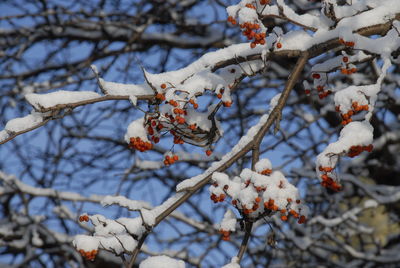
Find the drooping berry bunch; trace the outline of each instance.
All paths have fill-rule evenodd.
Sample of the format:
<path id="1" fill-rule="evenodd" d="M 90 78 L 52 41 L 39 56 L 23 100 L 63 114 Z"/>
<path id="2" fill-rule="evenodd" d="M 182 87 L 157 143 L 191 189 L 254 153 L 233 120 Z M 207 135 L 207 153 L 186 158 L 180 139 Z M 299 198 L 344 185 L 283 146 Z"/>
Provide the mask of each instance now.
<path id="1" fill-rule="evenodd" d="M 227 230 L 220 229 L 219 231 L 222 236 L 222 240 L 227 241 L 231 240 L 230 239 L 230 234 L 231 232 Z"/>
<path id="2" fill-rule="evenodd" d="M 336 192 L 340 191 L 342 188 L 342 186 L 333 179 L 331 175 L 334 169 L 331 167 L 325 167 L 319 166 L 319 171 L 321 171 L 321 175 L 320 177 L 322 181 L 321 180 L 321 185 L 326 188 L 328 188 Z"/>
<path id="3" fill-rule="evenodd" d="M 242 34 L 247 37 L 248 40 L 253 40 L 250 44 L 250 48 L 255 48 L 257 44 L 263 45 L 267 42 L 265 41 L 266 33 L 260 31 L 261 27 L 258 23 L 244 22 L 246 23 L 240 24 L 240 28 L 242 29 Z"/>
<path id="4" fill-rule="evenodd" d="M 178 155 L 168 154 L 167 154 L 164 159 L 163 164 L 164 162 L 164 165 L 168 166 L 174 164 L 177 160 L 178 162 L 179 158 Z"/>
<path id="5" fill-rule="evenodd" d="M 132 148 L 137 150 L 141 152 L 148 151 L 146 150 L 150 150 L 153 148 L 153 144 L 149 142 L 144 141 L 139 137 L 131 137 L 130 139 L 129 148 Z"/>
<path id="6" fill-rule="evenodd" d="M 374 145 L 370 144 L 366 146 L 359 145 L 353 146 L 351 146 L 347 154 L 348 156 L 352 158 L 359 155 L 360 154 L 364 151 L 371 152 L 373 150 L 373 146 Z"/>
<path id="7" fill-rule="evenodd" d="M 255 48 L 257 44 L 265 45 L 266 41 L 266 29 L 260 20 L 258 19 L 259 15 L 256 7 L 255 2 L 251 3 L 247 3 L 242 9 L 248 9 L 246 10 L 237 10 L 235 16 L 228 16 L 228 22 L 232 23 L 232 25 L 236 25 L 238 22 L 236 18 L 241 18 L 241 20 L 239 25 L 242 30 L 242 34 L 247 37 L 248 41 L 253 40 L 250 44 L 250 48 Z M 265 5 L 269 4 L 269 1 L 260 1 L 260 5 Z M 241 16 L 241 13 L 246 13 L 246 16 Z M 245 17 L 249 21 L 243 21 Z M 249 16 L 249 13 L 253 15 Z"/>
<path id="8" fill-rule="evenodd" d="M 98 250 L 85 251 L 82 249 L 80 249 L 79 252 L 83 257 L 87 259 L 87 260 L 94 261 L 95 258 L 98 252 Z"/>

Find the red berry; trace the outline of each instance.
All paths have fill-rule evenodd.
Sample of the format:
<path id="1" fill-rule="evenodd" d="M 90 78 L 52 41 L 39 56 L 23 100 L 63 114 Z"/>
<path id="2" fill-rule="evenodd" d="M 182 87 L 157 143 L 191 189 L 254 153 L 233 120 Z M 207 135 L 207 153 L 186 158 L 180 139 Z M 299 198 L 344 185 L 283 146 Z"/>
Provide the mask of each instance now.
<path id="1" fill-rule="evenodd" d="M 320 79 L 321 76 L 319 76 L 321 75 L 317 73 L 313 73 L 312 76 L 314 79 Z"/>

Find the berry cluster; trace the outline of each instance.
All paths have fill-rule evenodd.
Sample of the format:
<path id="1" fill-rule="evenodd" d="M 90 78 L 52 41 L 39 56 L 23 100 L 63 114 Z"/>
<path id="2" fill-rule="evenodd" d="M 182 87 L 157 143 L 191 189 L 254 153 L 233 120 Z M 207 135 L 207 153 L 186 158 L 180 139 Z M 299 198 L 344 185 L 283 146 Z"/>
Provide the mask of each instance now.
<path id="1" fill-rule="evenodd" d="M 328 90 L 324 90 L 324 86 L 318 86 L 317 89 L 318 93 L 319 92 L 318 96 L 321 100 L 322 99 L 326 97 L 332 93 L 332 91 Z"/>
<path id="2" fill-rule="evenodd" d="M 178 155 L 166 155 L 164 160 L 163 162 L 165 166 L 166 164 L 166 166 L 174 164 L 175 162 L 179 160 L 179 159 Z"/>
<path id="3" fill-rule="evenodd" d="M 370 144 L 366 146 L 357 145 L 355 146 L 351 146 L 347 155 L 350 157 L 354 157 L 360 154 L 364 151 L 371 152 L 373 150 L 373 146 L 374 145 Z"/>
<path id="4" fill-rule="evenodd" d="M 88 222 L 89 220 L 89 216 L 85 214 L 86 215 L 83 215 L 79 216 L 79 221 L 82 222 Z"/>
<path id="5" fill-rule="evenodd" d="M 149 85 L 155 90 L 155 100 L 153 103 L 152 113 L 148 112 L 143 120 L 137 123 L 132 129 L 143 127 L 143 132 L 139 135 L 133 137 L 129 137 L 129 147 L 142 152 L 152 149 L 154 144 L 158 143 L 162 135 L 168 133 L 172 134 L 174 144 L 183 144 L 186 142 L 196 145 L 206 147 L 205 155 L 209 156 L 212 154 L 211 147 L 212 142 L 218 139 L 219 134 L 216 135 L 216 131 L 205 130 L 193 120 L 199 120 L 201 113 L 193 111 L 199 108 L 199 104 L 196 101 L 196 94 L 191 94 L 169 82 L 163 83 L 158 86 Z M 224 107 L 230 107 L 232 103 L 229 90 L 225 90 L 224 86 L 220 85 L 214 91 L 218 99 L 221 99 Z M 178 160 L 178 156 L 171 155 L 166 157 L 163 161 L 165 165 L 170 165 L 174 163 Z M 230 72 L 234 73 L 236 69 L 231 69 Z M 232 85 L 227 85 L 227 88 L 231 88 Z M 195 116 L 191 116 L 193 113 Z"/>
<path id="6" fill-rule="evenodd" d="M 369 105 L 359 105 L 358 102 L 354 101 L 353 103 L 352 101 L 352 109 L 346 112 L 341 114 L 342 120 L 341 124 L 343 125 L 347 125 L 348 123 L 352 122 L 352 120 L 351 116 L 361 111 L 368 111 L 369 109 Z M 340 112 L 340 106 L 336 106 L 335 108 L 337 112 Z"/>
<path id="7" fill-rule="evenodd" d="M 227 195 L 223 193 L 218 194 L 218 195 L 213 193 L 210 195 L 210 199 L 215 203 L 222 202 L 225 200 L 226 196 Z M 226 190 L 228 190 L 229 186 L 228 185 L 224 185 L 223 189 L 226 194 Z M 216 183 L 213 184 L 214 187 L 218 187 L 218 184 Z"/>
<path id="8" fill-rule="evenodd" d="M 349 60 L 348 56 L 344 56 L 342 57 L 343 67 L 341 69 L 341 73 L 345 75 L 350 75 L 356 72 L 357 71 L 356 67 L 352 64 L 348 64 Z"/>
<path id="9" fill-rule="evenodd" d="M 139 137 L 131 137 L 130 139 L 129 148 L 133 148 L 141 152 L 148 151 L 146 150 L 150 150 L 153 148 L 153 144 L 149 142 L 144 141 Z"/>
<path id="10" fill-rule="evenodd" d="M 239 25 L 242 30 L 242 34 L 248 38 L 248 40 L 253 40 L 250 44 L 250 48 L 255 48 L 257 44 L 264 45 L 266 42 L 265 38 L 266 36 L 266 30 L 262 25 L 261 21 L 257 20 L 258 21 L 248 21 L 244 22 Z M 255 10 L 253 11 L 257 13 L 255 5 L 250 3 L 246 3 L 245 8 Z M 227 20 L 229 22 L 233 24 L 231 25 L 236 25 L 237 23 L 236 19 L 232 16 L 229 16 Z M 262 5 L 266 5 L 270 2 L 267 0 L 264 0 L 260 1 L 261 6 Z"/>
<path id="11" fill-rule="evenodd" d="M 264 202 L 264 207 L 269 210 L 278 212 L 279 211 L 281 215 L 280 217 L 282 221 L 287 221 L 289 216 L 292 216 L 297 219 L 299 224 L 302 224 L 306 222 L 306 217 L 303 215 L 301 215 L 293 209 L 280 208 L 275 204 L 275 200 L 271 199 L 270 199 L 266 202 Z M 293 202 L 294 201 L 290 198 L 288 198 L 287 201 L 288 202 L 288 206 L 286 207 L 289 207 L 289 204 Z M 300 200 L 296 200 L 296 203 L 299 204 L 302 202 Z"/>
<path id="12" fill-rule="evenodd" d="M 328 188 L 336 192 L 342 190 L 342 186 L 336 182 L 333 178 L 328 176 L 329 175 L 323 174 L 322 173 L 321 178 L 322 180 L 321 185 L 326 188 Z"/>
<path id="13" fill-rule="evenodd" d="M 322 181 L 321 184 L 323 187 L 328 188 L 336 192 L 342 190 L 342 186 L 339 184 L 330 176 L 328 175 L 332 173 L 333 169 L 332 167 L 325 167 L 319 166 L 318 170 L 322 172 L 320 177 Z"/>
<path id="14" fill-rule="evenodd" d="M 347 41 L 343 40 L 345 39 L 339 38 L 339 42 L 344 45 L 348 47 L 354 47 L 355 43 L 352 41 Z"/>
<path id="15" fill-rule="evenodd" d="M 232 16 L 228 16 L 227 21 L 231 23 L 232 25 L 236 25 L 237 23 L 237 22 Z"/>
<path id="16" fill-rule="evenodd" d="M 210 198 L 216 203 L 225 201 L 226 197 L 228 196 L 232 197 L 232 205 L 246 218 L 258 219 L 264 215 L 270 215 L 274 213 L 281 212 L 281 220 L 287 220 L 290 215 L 299 220 L 299 223 L 305 223 L 305 216 L 301 217 L 300 213 L 301 209 L 299 200 L 292 202 L 293 198 L 287 197 L 285 202 L 280 201 L 276 202 L 277 201 L 270 197 L 270 193 L 266 193 L 268 187 L 264 185 L 259 185 L 258 183 L 251 180 L 245 180 L 240 187 L 241 191 L 249 193 L 249 196 L 253 196 L 251 200 L 246 197 L 244 198 L 237 195 L 233 195 L 229 190 L 229 184 L 219 184 L 215 181 L 210 189 L 211 193 Z M 269 169 L 259 173 L 258 179 L 267 180 L 270 178 L 271 170 Z M 276 186 L 282 190 L 282 196 L 285 196 L 284 192 L 289 183 L 286 181 L 280 180 Z M 271 189 L 276 187 L 272 186 Z"/>
<path id="17" fill-rule="evenodd" d="M 213 174 L 212 178 L 214 182 L 210 188 L 210 198 L 216 203 L 225 201 L 226 197 L 231 197 L 231 204 L 237 209 L 244 219 L 250 219 L 255 221 L 264 217 L 278 214 L 282 221 L 286 221 L 292 216 L 299 224 L 306 223 L 307 207 L 302 204 L 298 197 L 298 192 L 296 188 L 288 182 L 282 173 L 278 171 L 272 172 L 272 167 L 269 159 L 262 159 L 254 165 L 254 171 L 248 169 L 244 169 L 239 176 L 231 179 L 226 174 L 217 172 Z M 223 240 L 229 240 L 230 233 L 234 231 L 230 217 L 224 216 L 221 226 L 220 231 Z"/>
<path id="18" fill-rule="evenodd" d="M 265 40 L 266 34 L 265 32 L 261 32 L 260 30 L 261 26 L 257 23 L 246 22 L 241 24 L 240 23 L 240 28 L 242 28 L 242 34 L 247 37 L 248 40 L 253 40 L 250 44 L 250 48 L 255 48 L 257 44 L 263 45 L 267 42 Z"/>
<path id="19" fill-rule="evenodd" d="M 222 240 L 227 241 L 231 240 L 230 239 L 230 232 L 231 231 L 227 230 L 220 229 L 219 231 L 222 236 Z"/>
<path id="20" fill-rule="evenodd" d="M 98 250 L 94 250 L 90 251 L 87 252 L 82 249 L 80 249 L 79 252 L 82 256 L 88 260 L 93 261 L 95 258 L 98 252 Z"/>
<path id="21" fill-rule="evenodd" d="M 322 78 L 320 73 L 314 73 L 313 72 L 312 77 L 314 80 L 314 84 L 318 85 L 316 87 L 316 88 L 318 92 L 318 96 L 321 100 L 322 99 L 326 97 L 332 93 L 333 92 L 329 90 L 325 90 L 325 88 L 323 84 L 325 83 L 326 77 Z M 309 94 L 310 92 L 310 91 L 306 89 L 304 93 Z"/>
<path id="22" fill-rule="evenodd" d="M 265 175 L 271 175 L 272 171 L 272 169 L 267 168 L 262 170 L 261 169 L 260 174 Z"/>
<path id="23" fill-rule="evenodd" d="M 347 75 L 349 75 L 354 73 L 358 70 L 354 67 L 350 68 L 341 68 L 341 73 Z"/>

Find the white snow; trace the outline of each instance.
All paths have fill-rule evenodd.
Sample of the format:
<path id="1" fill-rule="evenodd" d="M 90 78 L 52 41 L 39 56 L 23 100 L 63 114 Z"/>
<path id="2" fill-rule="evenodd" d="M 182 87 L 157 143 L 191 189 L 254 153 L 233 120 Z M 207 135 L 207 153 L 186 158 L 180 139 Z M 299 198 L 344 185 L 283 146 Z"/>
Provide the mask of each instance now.
<path id="1" fill-rule="evenodd" d="M 27 94 L 25 97 L 28 102 L 36 109 L 39 110 L 42 108 L 48 108 L 53 107 L 60 104 L 67 104 L 80 102 L 98 98 L 102 96 L 96 92 L 86 91 L 67 91 L 61 90 L 59 91 L 53 92 L 45 94 Z"/>
<path id="2" fill-rule="evenodd" d="M 137 85 L 133 84 L 126 84 L 106 81 L 101 78 L 100 79 L 100 84 L 103 88 L 105 91 L 107 95 L 118 96 L 134 96 L 149 95 L 153 95 L 154 93 L 148 85 L 146 84 Z"/>
<path id="3" fill-rule="evenodd" d="M 73 241 L 73 246 L 79 250 L 81 249 L 87 252 L 89 252 L 93 250 L 97 250 L 99 246 L 99 239 L 95 237 L 84 235 L 76 235 Z"/>
<path id="4" fill-rule="evenodd" d="M 149 226 L 151 226 L 155 225 L 157 214 L 152 211 L 153 210 L 141 209 L 140 211 L 143 218 L 144 223 Z"/>
<path id="5" fill-rule="evenodd" d="M 141 208 L 146 208 L 150 207 L 150 204 L 146 202 L 142 201 L 138 201 L 129 199 L 124 196 L 113 196 L 107 195 L 109 196 L 105 196 L 101 203 L 104 206 L 114 205 L 118 205 L 126 208 L 133 211 L 143 209 Z"/>
<path id="6" fill-rule="evenodd" d="M 263 171 L 264 170 L 268 169 L 272 169 L 272 165 L 269 159 L 265 158 L 261 159 L 255 164 L 255 171 L 259 173 Z"/>
<path id="7" fill-rule="evenodd" d="M 0 142 L 1 142 L 5 140 L 10 137 L 10 135 L 6 130 L 2 130 L 1 132 L 0 130 Z"/>
<path id="8" fill-rule="evenodd" d="M 24 117 L 12 119 L 13 120 L 8 121 L 5 127 L 5 131 L 13 133 L 22 131 L 27 130 L 34 127 L 43 122 L 43 115 L 44 114 L 33 111 L 30 112 L 32 113 Z M 4 131 L 2 137 L 6 137 L 4 133 Z"/>
<path id="9" fill-rule="evenodd" d="M 227 264 L 221 267 L 222 268 L 241 268 L 241 265 L 240 267 L 238 256 L 237 258 L 236 256 L 232 258 L 230 263 Z"/>
<path id="10" fill-rule="evenodd" d="M 129 144 L 130 142 L 130 138 L 133 137 L 138 137 L 142 140 L 146 142 L 150 142 L 149 141 L 147 137 L 147 133 L 144 127 L 144 117 L 142 117 L 140 118 L 135 120 L 130 123 L 127 129 L 127 131 L 124 137 L 125 141 Z"/>
<path id="11" fill-rule="evenodd" d="M 372 143 L 373 139 L 373 128 L 368 121 L 364 121 L 360 122 L 356 121 L 348 124 L 341 130 L 339 140 L 330 144 L 317 156 L 317 171 L 319 166 L 326 167 L 331 167 L 336 165 L 339 156 L 347 152 L 351 146 L 357 146 L 359 145 L 366 146 Z"/>
<path id="12" fill-rule="evenodd" d="M 167 256 L 163 255 L 159 256 L 155 256 L 149 257 L 141 262 L 139 265 L 139 268 L 185 268 L 185 263 L 181 260 L 177 260 Z"/>
<path id="13" fill-rule="evenodd" d="M 226 213 L 225 213 L 221 223 L 220 224 L 220 229 L 226 231 L 232 231 L 232 232 L 236 230 L 236 224 L 237 220 L 235 214 L 229 209 L 227 209 Z"/>

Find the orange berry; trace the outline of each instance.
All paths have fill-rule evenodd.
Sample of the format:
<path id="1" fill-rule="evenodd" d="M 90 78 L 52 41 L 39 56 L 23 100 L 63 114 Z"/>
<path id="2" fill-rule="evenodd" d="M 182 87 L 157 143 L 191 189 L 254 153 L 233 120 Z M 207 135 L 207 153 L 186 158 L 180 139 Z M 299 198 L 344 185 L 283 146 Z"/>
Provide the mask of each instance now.
<path id="1" fill-rule="evenodd" d="M 177 115 L 176 119 L 179 125 L 180 124 L 184 124 L 185 122 L 185 118 L 178 116 Z"/>
<path id="2" fill-rule="evenodd" d="M 306 221 L 306 219 L 304 215 L 303 215 L 299 217 L 301 218 L 298 220 L 299 225 L 300 224 L 307 222 Z"/>
<path id="3" fill-rule="evenodd" d="M 281 218 L 282 221 L 287 221 L 287 219 L 288 219 L 286 215 L 282 215 Z"/>
<path id="4" fill-rule="evenodd" d="M 174 161 L 178 161 L 179 159 L 178 155 L 174 155 L 173 158 Z"/>
<path id="5" fill-rule="evenodd" d="M 163 83 L 162 85 L 161 83 L 161 88 L 164 89 L 167 87 L 165 83 Z"/>
<path id="6" fill-rule="evenodd" d="M 255 202 L 259 203 L 260 201 L 261 203 L 261 198 L 260 197 L 256 197 L 255 200 Z"/>
<path id="7" fill-rule="evenodd" d="M 218 99 L 221 99 L 222 98 L 222 94 L 220 93 L 218 93 L 217 96 Z"/>
<path id="8" fill-rule="evenodd" d="M 256 46 L 256 44 L 257 43 L 254 42 L 250 43 L 250 47 L 253 48 L 257 47 Z"/>
<path id="9" fill-rule="evenodd" d="M 342 59 L 343 62 L 347 63 L 349 60 L 350 59 L 346 56 L 345 55 Z"/>
<path id="10" fill-rule="evenodd" d="M 230 241 L 230 236 L 224 236 L 223 235 L 222 240 L 226 241 Z"/>
<path id="11" fill-rule="evenodd" d="M 209 156 L 213 153 L 212 152 L 211 150 L 206 150 L 206 155 Z"/>
<path id="12" fill-rule="evenodd" d="M 159 93 L 156 94 L 156 99 L 161 100 L 161 101 L 165 100 L 165 96 L 163 94 Z"/>
<path id="13" fill-rule="evenodd" d="M 227 102 L 223 102 L 224 107 L 231 107 L 232 103 L 231 101 L 225 101 Z"/>
<path id="14" fill-rule="evenodd" d="M 272 171 L 271 169 L 265 169 L 261 171 L 261 174 L 264 175 L 269 175 L 273 172 Z"/>
<path id="15" fill-rule="evenodd" d="M 282 45 L 279 41 L 276 45 L 276 46 L 278 49 L 282 48 Z"/>

